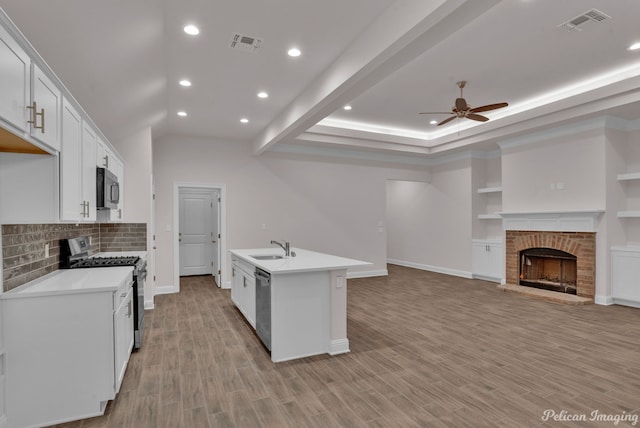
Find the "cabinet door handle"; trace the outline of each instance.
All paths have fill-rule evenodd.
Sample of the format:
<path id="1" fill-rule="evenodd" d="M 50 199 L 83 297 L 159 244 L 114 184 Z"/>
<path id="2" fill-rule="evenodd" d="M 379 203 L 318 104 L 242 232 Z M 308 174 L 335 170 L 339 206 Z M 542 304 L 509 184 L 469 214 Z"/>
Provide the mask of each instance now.
<path id="1" fill-rule="evenodd" d="M 106 155 L 103 157 L 104 161 L 103 163 L 104 167 L 108 169 L 109 163 L 109 159 L 108 155 Z"/>
<path id="2" fill-rule="evenodd" d="M 130 318 L 132 314 L 131 305 L 131 301 L 129 301 L 127 305 L 127 312 L 126 316 Z"/>
<path id="3" fill-rule="evenodd" d="M 43 107 L 40 112 L 37 112 L 37 102 L 33 101 L 32 105 L 26 107 L 32 111 L 32 119 L 26 122 L 32 124 L 34 129 L 40 129 L 41 133 L 45 133 L 45 112 Z M 41 126 L 37 126 L 37 116 L 41 116 Z"/>

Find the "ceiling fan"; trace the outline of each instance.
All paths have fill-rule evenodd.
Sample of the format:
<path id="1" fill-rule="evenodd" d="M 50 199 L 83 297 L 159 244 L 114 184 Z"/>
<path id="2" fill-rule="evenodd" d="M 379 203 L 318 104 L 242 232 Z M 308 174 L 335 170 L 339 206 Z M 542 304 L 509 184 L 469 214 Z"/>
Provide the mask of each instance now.
<path id="1" fill-rule="evenodd" d="M 452 114 L 454 115 L 441 121 L 436 125 L 440 126 L 445 124 L 456 118 L 467 118 L 473 120 L 485 122 L 490 119 L 477 113 L 503 108 L 509 105 L 506 102 L 491 104 L 473 108 L 469 105 L 463 97 L 463 89 L 467 82 L 465 81 L 460 81 L 456 83 L 460 90 L 460 97 L 455 99 L 455 105 L 450 112 L 423 112 L 418 114 Z"/>

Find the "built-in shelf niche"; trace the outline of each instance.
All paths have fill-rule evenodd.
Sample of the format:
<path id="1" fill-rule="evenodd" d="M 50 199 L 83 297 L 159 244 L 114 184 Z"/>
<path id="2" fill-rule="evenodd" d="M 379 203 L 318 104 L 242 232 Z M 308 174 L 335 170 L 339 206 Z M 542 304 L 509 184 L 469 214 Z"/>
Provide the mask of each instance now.
<path id="1" fill-rule="evenodd" d="M 477 189 L 477 193 L 480 194 L 485 195 L 484 199 L 485 207 L 485 212 L 477 215 L 477 218 L 481 220 L 500 220 L 502 217 L 498 213 L 501 209 L 501 200 L 502 186 L 494 186 L 492 187 L 485 187 Z"/>
<path id="2" fill-rule="evenodd" d="M 617 175 L 617 180 L 622 183 L 628 183 L 629 186 L 634 186 L 634 191 L 638 194 L 638 188 L 635 187 L 639 185 L 638 181 L 640 181 L 640 172 L 631 172 Z M 640 218 L 640 210 L 636 209 L 632 209 L 628 210 L 617 211 L 617 218 Z M 628 189 L 627 194 L 627 202 L 629 206 L 632 199 L 630 194 L 632 189 Z M 635 181 L 636 183 L 633 183 Z"/>

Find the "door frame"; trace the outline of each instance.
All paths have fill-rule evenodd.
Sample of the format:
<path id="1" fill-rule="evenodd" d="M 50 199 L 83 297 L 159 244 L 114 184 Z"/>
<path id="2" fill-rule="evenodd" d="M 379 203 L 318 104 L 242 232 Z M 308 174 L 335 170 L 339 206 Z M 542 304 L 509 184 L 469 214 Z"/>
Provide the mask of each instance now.
<path id="1" fill-rule="evenodd" d="M 221 261 L 226 260 L 227 246 L 226 232 L 227 228 L 226 221 L 226 185 L 219 183 L 179 182 L 173 182 L 173 257 L 174 283 L 173 292 L 179 293 L 180 289 L 179 262 L 179 238 L 178 234 L 179 230 L 179 194 L 181 188 L 197 188 L 215 190 L 219 191 L 220 199 L 220 211 L 218 215 L 220 239 L 217 240 L 218 244 L 218 264 L 220 271 L 220 284 L 216 284 L 219 288 L 223 288 L 223 284 L 227 284 L 228 276 L 226 268 L 226 264 Z"/>

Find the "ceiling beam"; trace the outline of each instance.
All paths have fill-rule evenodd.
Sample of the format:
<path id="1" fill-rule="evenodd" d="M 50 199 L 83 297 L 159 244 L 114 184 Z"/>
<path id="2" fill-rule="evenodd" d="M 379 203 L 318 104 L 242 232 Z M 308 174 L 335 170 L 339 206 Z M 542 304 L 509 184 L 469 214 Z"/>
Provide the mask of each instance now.
<path id="1" fill-rule="evenodd" d="M 253 143 L 255 154 L 259 154 L 280 141 L 290 141 L 337 109 L 451 35 L 497 4 L 501 0 L 398 0 L 382 14 L 346 49 L 328 69 L 324 72 L 269 124 Z"/>

